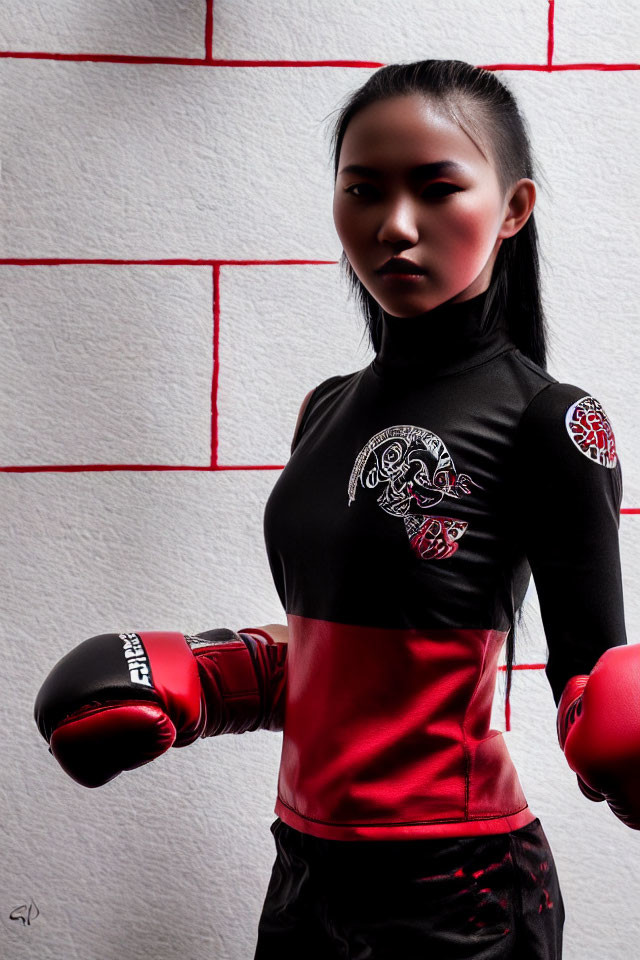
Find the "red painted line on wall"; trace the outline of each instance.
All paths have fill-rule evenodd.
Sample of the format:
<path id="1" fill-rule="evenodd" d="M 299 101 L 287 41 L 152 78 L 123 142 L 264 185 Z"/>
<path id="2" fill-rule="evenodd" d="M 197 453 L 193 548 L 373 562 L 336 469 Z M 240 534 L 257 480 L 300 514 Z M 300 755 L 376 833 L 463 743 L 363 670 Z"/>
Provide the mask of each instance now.
<path id="1" fill-rule="evenodd" d="M 213 27 L 213 0 L 206 0 L 205 33 L 204 50 L 205 48 L 205 62 L 212 62 Z"/>
<path id="2" fill-rule="evenodd" d="M 81 472 L 114 471 L 118 470 L 143 472 L 152 471 L 187 470 L 215 472 L 229 470 L 282 470 L 285 465 L 275 464 L 207 465 L 178 465 L 156 464 L 100 464 L 13 465 L 0 466 L 0 472 L 19 473 L 34 472 Z"/>
<path id="3" fill-rule="evenodd" d="M 549 0 L 547 25 L 548 27 L 547 52 L 547 63 L 550 68 L 552 65 L 554 42 L 554 0 Z"/>
<path id="4" fill-rule="evenodd" d="M 0 57 L 9 58 L 42 59 L 85 62 L 98 62 L 181 65 L 195 67 L 290 67 L 297 68 L 318 67 L 361 68 L 368 69 L 386 66 L 384 62 L 352 60 L 235 60 L 175 57 L 158 57 L 131 55 L 117 55 L 90 53 L 59 53 L 40 51 L 0 51 Z M 550 72 L 572 70 L 640 70 L 640 63 L 612 63 L 594 62 L 559 64 L 539 63 L 505 63 L 481 64 L 476 65 L 488 70 L 521 70 Z"/>
<path id="5" fill-rule="evenodd" d="M 340 60 L 247 60 L 208 58 L 173 57 L 88 53 L 59 53 L 47 51 L 0 51 L 0 57 L 13 58 L 62 60 L 63 61 L 128 63 L 139 64 L 157 64 L 180 65 L 195 67 L 350 67 L 375 68 L 386 65 L 376 61 Z"/>
<path id="6" fill-rule="evenodd" d="M 174 258 L 168 259 L 126 259 L 104 258 L 94 259 L 72 258 L 0 258 L 0 265 L 21 265 L 45 266 L 89 264 L 124 265 L 151 265 L 174 266 L 192 265 L 197 266 L 223 266 L 230 265 L 241 266 L 264 265 L 301 265 L 314 264 L 318 265 L 337 264 L 339 260 L 291 259 L 223 259 L 219 258 L 205 259 Z"/>
<path id="7" fill-rule="evenodd" d="M 219 353 L 220 289 L 220 264 L 214 264 L 212 273 L 213 287 L 213 367 L 211 395 L 211 450 L 210 465 L 212 469 L 217 468 L 218 440 L 218 408 L 217 404 L 219 373 Z"/>
<path id="8" fill-rule="evenodd" d="M 605 71 L 616 70 L 635 70 L 640 69 L 640 63 L 614 63 L 592 62 L 586 62 L 582 63 L 575 63 L 546 65 L 538 64 L 512 64 L 507 63 L 485 64 L 480 65 L 485 69 L 494 71 L 497 70 L 524 70 L 553 72 L 573 70 L 601 70 Z"/>

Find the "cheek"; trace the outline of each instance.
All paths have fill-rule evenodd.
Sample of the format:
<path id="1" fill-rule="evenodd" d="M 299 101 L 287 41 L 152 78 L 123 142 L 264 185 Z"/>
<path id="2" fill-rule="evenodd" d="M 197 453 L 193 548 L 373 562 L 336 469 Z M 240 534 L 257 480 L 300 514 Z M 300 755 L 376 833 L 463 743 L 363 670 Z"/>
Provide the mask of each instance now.
<path id="1" fill-rule="evenodd" d="M 494 244 L 496 228 L 495 223 L 496 211 L 490 203 L 477 203 L 460 204 L 451 210 L 446 220 L 446 229 L 441 228 L 438 232 L 440 237 L 443 241 L 445 247 L 453 249 L 463 248 L 470 253 L 477 251 L 480 255 Z"/>
<path id="2" fill-rule="evenodd" d="M 344 246 L 348 244 L 349 238 L 357 232 L 355 217 L 349 215 L 348 206 L 340 196 L 335 196 L 333 204 L 333 216 L 335 228 L 339 238 Z"/>

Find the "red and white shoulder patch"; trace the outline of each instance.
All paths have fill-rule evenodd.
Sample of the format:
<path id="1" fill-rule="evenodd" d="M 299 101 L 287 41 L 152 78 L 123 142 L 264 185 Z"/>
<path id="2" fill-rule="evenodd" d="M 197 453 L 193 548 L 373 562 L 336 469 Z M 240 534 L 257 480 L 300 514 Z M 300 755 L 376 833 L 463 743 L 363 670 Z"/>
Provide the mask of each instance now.
<path id="1" fill-rule="evenodd" d="M 602 406 L 597 399 L 591 396 L 584 396 L 572 404 L 568 409 L 565 416 L 565 422 L 568 433 L 576 447 L 591 460 L 595 461 L 608 468 L 613 469 L 617 463 L 617 458 L 614 433 L 610 422 Z"/>

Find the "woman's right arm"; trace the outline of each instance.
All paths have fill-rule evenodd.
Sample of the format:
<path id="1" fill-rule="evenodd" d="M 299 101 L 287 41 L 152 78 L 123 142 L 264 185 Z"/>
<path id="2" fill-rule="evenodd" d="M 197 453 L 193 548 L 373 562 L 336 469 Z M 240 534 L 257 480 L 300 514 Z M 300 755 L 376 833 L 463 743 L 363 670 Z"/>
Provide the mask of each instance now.
<path id="1" fill-rule="evenodd" d="M 95 636 L 77 646 L 54 666 L 38 693 L 33 714 L 40 731 L 60 765 L 76 781 L 88 787 L 100 786 L 124 771 L 154 760 L 171 746 L 186 746 L 199 737 L 258 729 L 283 730 L 288 630 L 286 624 L 270 624 L 235 631 L 222 627 L 191 636 L 173 631 L 114 633 Z M 295 440 L 312 390 L 304 397 L 294 431 Z"/>
<path id="2" fill-rule="evenodd" d="M 288 643 L 288 625 L 275 623 L 262 626 L 258 628 L 268 634 L 276 643 Z M 256 628 L 246 628 L 246 629 L 238 632 L 251 632 L 251 630 Z"/>

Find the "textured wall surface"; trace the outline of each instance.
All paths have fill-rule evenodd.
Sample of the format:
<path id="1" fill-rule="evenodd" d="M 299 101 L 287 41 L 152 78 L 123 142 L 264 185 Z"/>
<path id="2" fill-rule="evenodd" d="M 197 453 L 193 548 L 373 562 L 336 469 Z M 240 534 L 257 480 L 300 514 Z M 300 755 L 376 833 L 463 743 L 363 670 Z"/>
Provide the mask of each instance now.
<path id="1" fill-rule="evenodd" d="M 635 575 L 640 549 L 640 451 L 635 404 L 640 367 L 639 160 L 640 28 L 634 0 L 556 0 L 354 2 L 229 0 L 3 0 L 0 10 L 0 200 L 0 458 L 2 613 L 0 955 L 6 960 L 250 960 L 275 850 L 270 832 L 282 735 L 265 731 L 198 742 L 92 791 L 73 783 L 53 761 L 32 720 L 33 699 L 53 663 L 84 638 L 104 632 L 162 628 L 187 632 L 285 621 L 268 569 L 262 530 L 263 505 L 286 459 L 299 405 L 305 393 L 327 376 L 356 370 L 370 361 L 357 312 L 338 271 L 341 249 L 332 221 L 328 115 L 381 64 L 431 57 L 460 59 L 496 69 L 516 95 L 528 122 L 540 173 L 536 210 L 550 335 L 550 372 L 598 397 L 614 425 L 624 480 L 621 544 L 629 641 L 640 637 L 640 602 Z M 517 659 L 506 739 L 528 799 L 552 845 L 566 905 L 565 960 L 626 960 L 636 954 L 640 931 L 640 833 L 623 826 L 606 807 L 583 798 L 556 742 L 554 702 L 543 671 L 546 649 L 533 585 Z M 495 699 L 493 725 L 505 731 L 502 672 Z"/>

